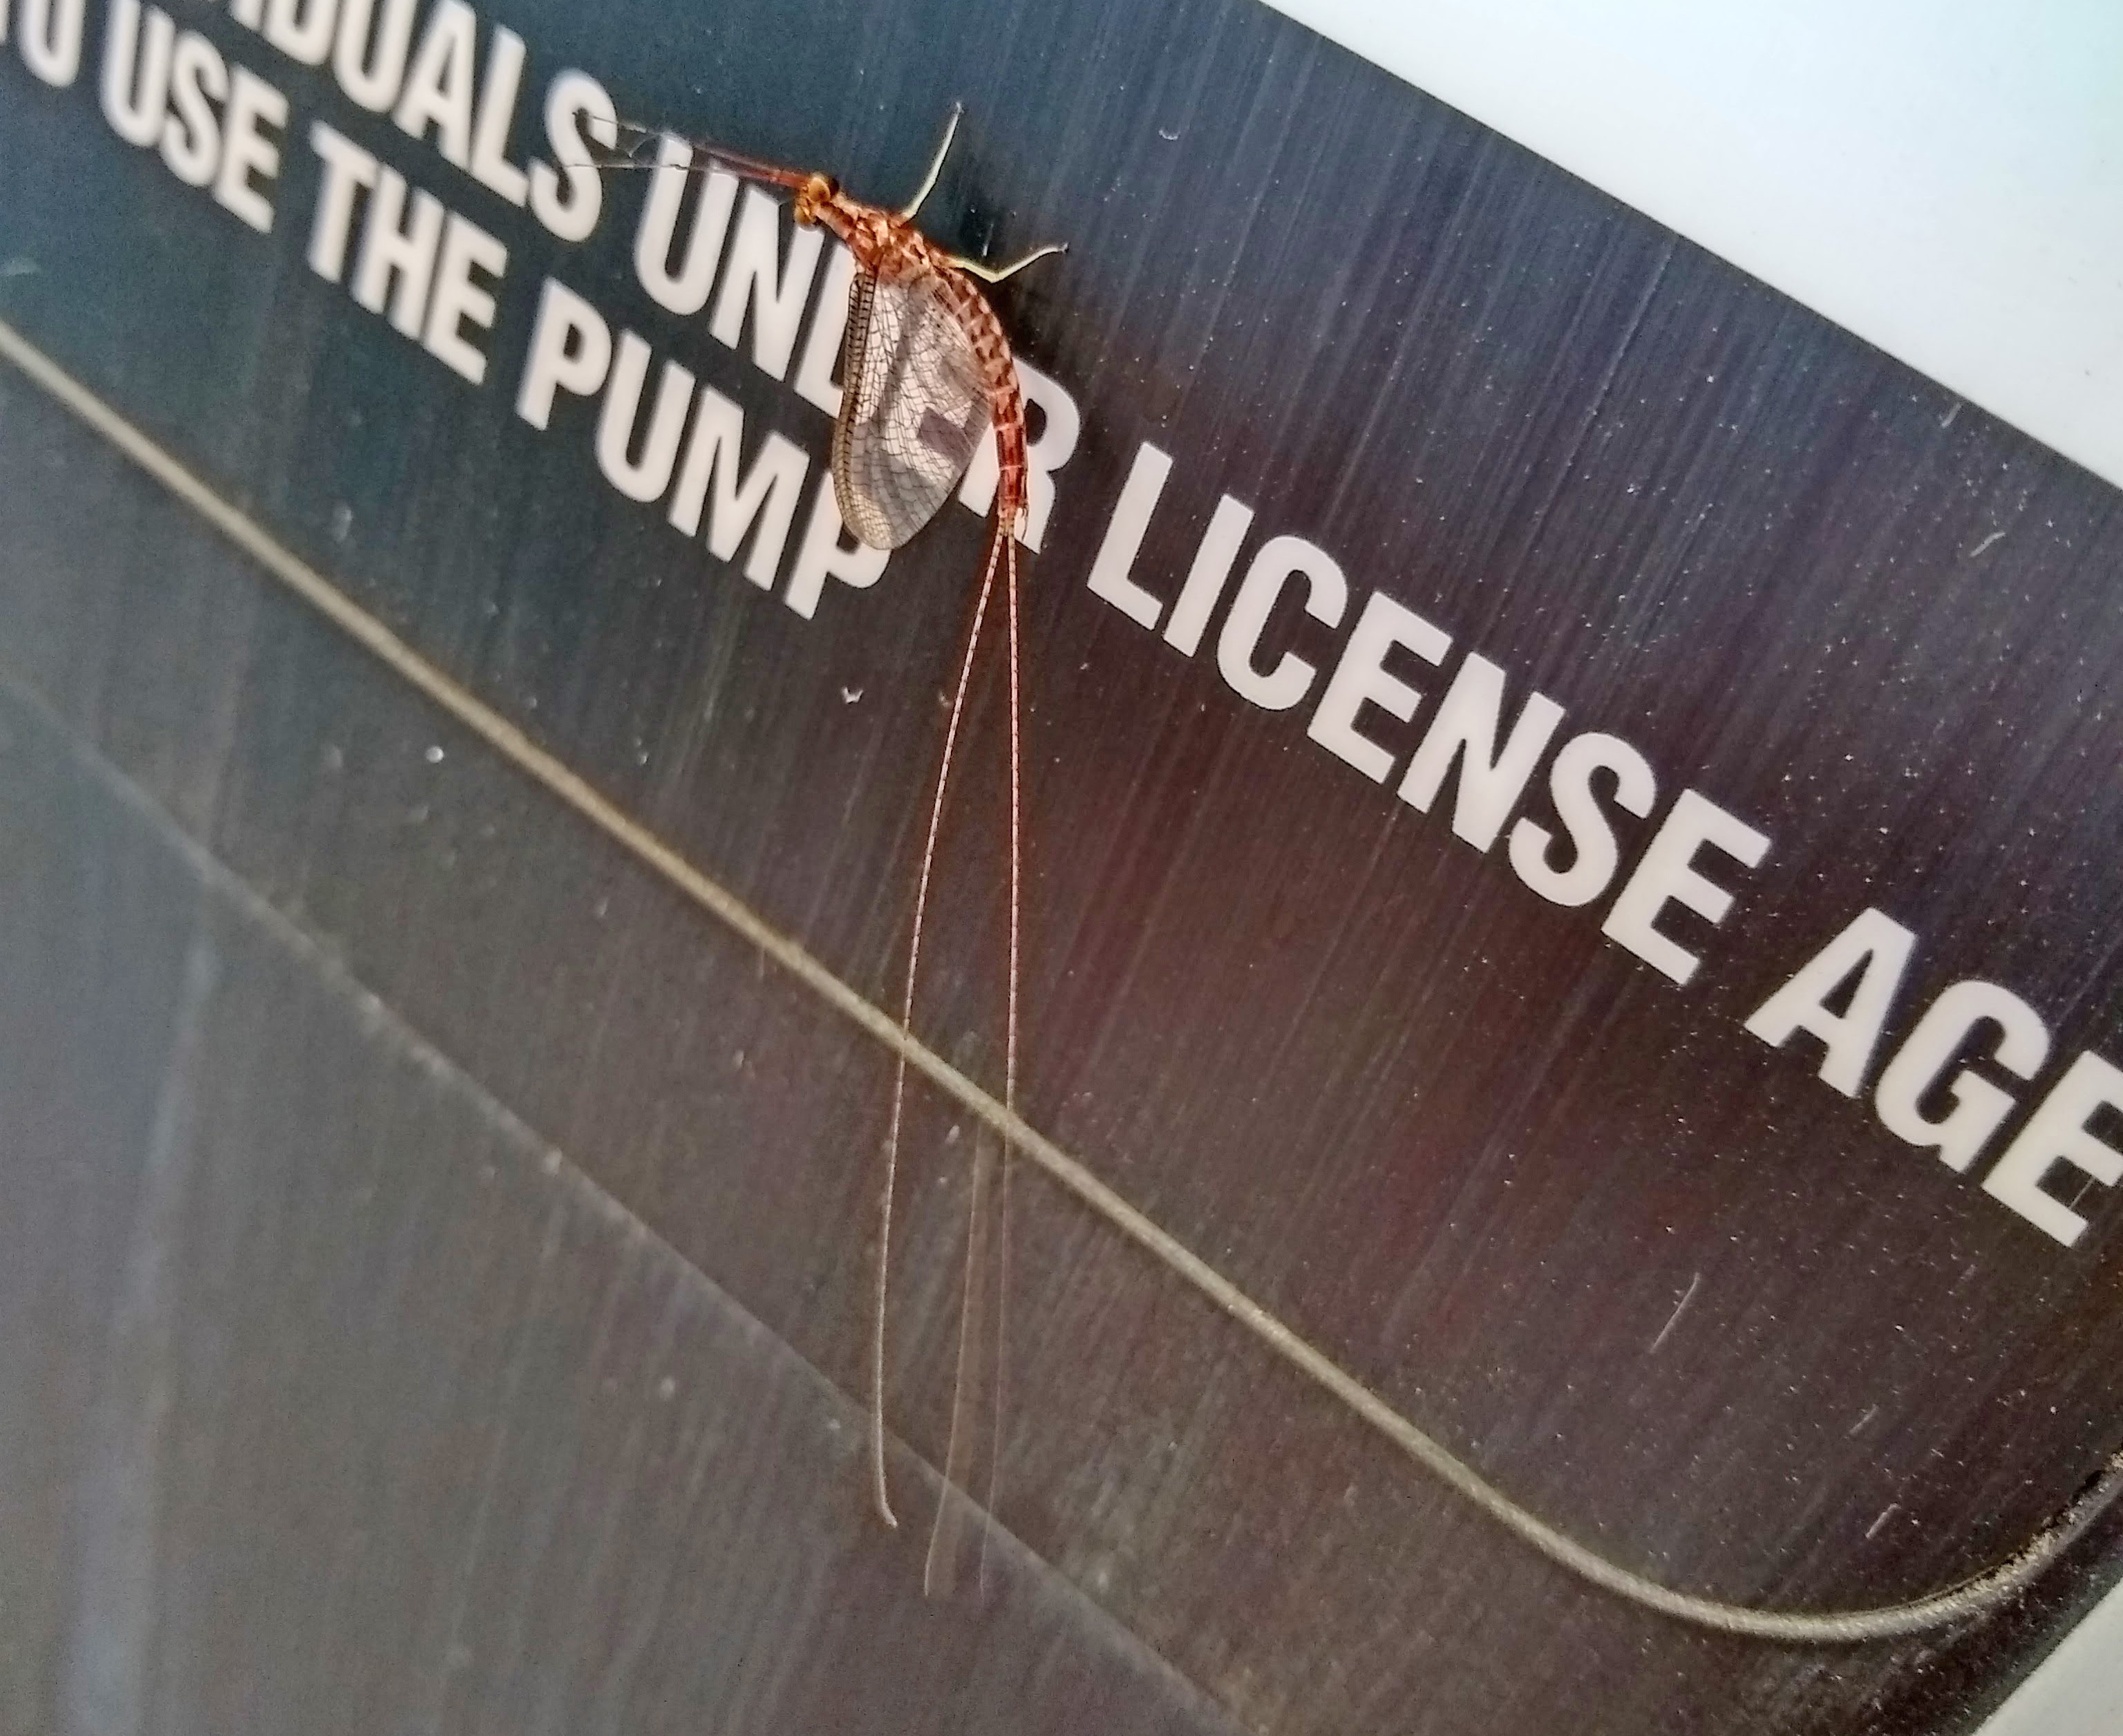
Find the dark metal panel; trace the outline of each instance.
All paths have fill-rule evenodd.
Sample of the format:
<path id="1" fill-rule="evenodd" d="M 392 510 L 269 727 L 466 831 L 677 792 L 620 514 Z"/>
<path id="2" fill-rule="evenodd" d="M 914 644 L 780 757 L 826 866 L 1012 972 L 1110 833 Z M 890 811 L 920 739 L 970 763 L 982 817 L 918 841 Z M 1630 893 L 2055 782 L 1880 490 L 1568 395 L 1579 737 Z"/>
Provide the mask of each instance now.
<path id="1" fill-rule="evenodd" d="M 288 602 L 58 409 L 0 387 L 0 465 L 47 455 L 72 487 L 0 491 L 9 547 L 17 516 L 58 527 L 52 563 L 10 567 L 6 594 L 18 609 L 73 594 L 87 624 L 148 618 L 148 594 L 185 575 L 166 611 L 184 619 L 249 622 L 250 641 L 192 666 L 203 685 L 147 774 L 226 791 L 217 845 L 453 1055 L 505 1076 L 532 1114 L 569 1128 L 570 1151 L 846 1390 L 859 1384 L 865 1274 L 845 1250 L 861 1244 L 883 1071 L 841 1026 L 612 852 L 553 812 L 357 650 Z M 1035 1185 L 1020 1194 L 1019 1342 L 1037 1350 L 1018 1376 L 1004 1510 L 1013 1527 L 1255 1728 L 1516 1729 L 1567 1715 L 1588 1728 L 1680 1729 L 1841 1720 L 1932 1659 L 1931 1645 L 1799 1651 L 1700 1637 L 1591 1593 L 1521 1550 L 1158 1273 L 1067 1201 Z M 932 1453 L 941 1451 L 958 1173 L 951 1146 L 918 1149 L 904 1255 L 901 1426 Z M 330 1320 L 363 1320 L 362 1297 L 405 1293 L 405 1333 L 469 1314 L 494 1333 L 539 1316 L 546 1300 L 460 1243 L 433 1257 L 402 1241 L 398 1281 L 350 1269 Z M 265 1049 L 283 1020 L 268 998 L 232 1037 L 215 1115 L 259 1118 L 258 1161 L 316 1142 Z M 192 1588 L 166 1615 L 181 1668 L 243 1673 L 247 1641 L 218 1631 L 276 1593 L 284 1553 L 212 1602 Z M 246 1197 L 239 1176 L 195 1260 L 205 1274 L 228 1272 L 246 1233 L 307 1172 L 290 1156 Z M 299 1382 L 316 1313 L 258 1327 L 279 1349 L 220 1336 L 218 1379 Z M 361 1487 L 392 1502 L 403 1480 L 454 1490 L 486 1471 L 478 1436 L 445 1427 L 426 1464 L 373 1470 Z M 84 700 L 59 680 L 45 694 L 90 739 L 127 740 L 128 680 Z M 858 1526 L 860 1480 L 844 1412 L 841 1442 L 808 1493 Z M 312 1107 L 349 1142 L 392 1121 L 358 1091 Z M 171 557 L 159 571 L 94 533 L 115 504 L 131 533 Z M 871 1538 L 899 1595 L 919 1587 L 919 1548 Z M 255 1548 L 300 1552 L 311 1535 L 299 1512 L 256 1531 Z M 540 1402 L 555 1430 L 580 1429 L 579 1404 L 554 1387 Z M 382 1593 L 393 1655 L 417 1644 L 396 1593 Z M 226 730 L 223 678 L 243 669 L 240 726 Z M 519 1052 L 526 1016 L 553 1065 L 527 1067 Z M 462 1364 L 473 1383 L 493 1378 L 498 1347 Z M 47 642 L 40 658 L 63 673 L 79 647 Z M 327 1368 L 310 1396 L 344 1417 Z M 832 1646 L 837 1630 L 803 1628 L 788 1643 Z M 349 1695 L 387 1694 L 346 1663 Z M 535 1595 L 494 1569 L 497 1600 Z M 387 1194 L 361 1203 L 372 1213 L 412 1209 Z M 259 1419 L 232 1457 L 267 1448 Z M 682 1571 L 713 1576 L 708 1557 L 687 1553 Z"/>
<path id="2" fill-rule="evenodd" d="M 2118 1232 L 2063 1255 L 1811 1078 L 1739 1034 L 1746 1010 L 1852 913 L 1876 900 L 1923 936 L 1927 988 L 1966 974 L 2008 982 L 2056 1020 L 2059 1053 L 2116 1052 L 2114 491 L 1704 256 L 1389 78 L 1250 5 L 818 7 L 795 40 L 778 14 L 606 7 L 504 15 L 530 38 L 538 76 L 597 69 L 633 111 L 841 170 L 889 197 L 916 172 L 935 115 L 954 94 L 972 107 L 936 209 L 967 243 L 1073 242 L 1005 298 L 1032 362 L 1062 379 L 1086 426 L 1033 580 L 1031 1119 L 1509 1493 L 1662 1582 L 1780 1607 L 1891 1602 L 2004 1558 L 2123 1438 L 2111 1369 Z M 592 411 L 537 435 L 509 412 L 538 276 L 554 270 L 744 406 L 748 421 L 822 450 L 823 418 L 709 339 L 662 317 L 630 281 L 636 190 L 572 253 L 225 19 L 203 23 L 322 114 L 507 237 L 496 381 L 473 393 L 304 266 L 304 227 L 234 225 L 94 119 L 92 80 L 67 93 L 6 62 L 0 311 L 341 584 L 868 993 L 882 999 L 903 930 L 922 779 L 977 530 L 953 512 L 867 594 L 835 594 L 808 623 L 597 477 Z M 858 1382 L 872 1152 L 883 1061 L 227 557 L 9 378 L 0 659 L 544 1136 L 834 1379 Z M 1008 1518 L 1014 1528 L 1251 1722 L 1415 1728 L 1558 1716 L 1698 1727 L 1851 1706 L 1919 1653 L 1858 1663 L 1737 1647 L 1671 1631 L 1507 1545 L 1065 1201 L 1029 1188 Z M 1087 594 L 1083 578 L 1137 443 L 1180 459 L 1137 575 L 1168 595 L 1222 489 L 1774 839 L 1769 868 L 1685 995 Z M 934 1453 L 947 1386 L 958 1147 L 949 1108 L 918 1103 L 901 1378 L 909 1438 Z M 999 840 L 963 819 L 949 841 L 924 1019 L 935 1044 L 982 1077 L 994 1072 Z M 314 167 L 291 145 L 282 199 L 313 199 Z M 998 738 L 984 727 L 968 790 L 993 790 Z"/>
<path id="3" fill-rule="evenodd" d="M 0 1684 L 11 1730 L 647 1730 L 1226 1729 L 1199 1695 L 1011 1538 L 993 1538 L 985 1596 L 930 1602 L 864 1506 L 858 1413 L 837 1390 L 173 830 L 141 795 L 10 696 L 0 836 L 19 842 L 0 954 L 13 1006 L 41 1004 L 91 1070 L 55 1067 L 6 1097 L 10 1204 L 0 1248 L 10 1330 L 0 1376 L 0 1465 L 10 1635 Z M 116 1293 L 64 1310 L 68 1279 Z M 119 1041 L 157 1012 L 153 1041 Z"/>

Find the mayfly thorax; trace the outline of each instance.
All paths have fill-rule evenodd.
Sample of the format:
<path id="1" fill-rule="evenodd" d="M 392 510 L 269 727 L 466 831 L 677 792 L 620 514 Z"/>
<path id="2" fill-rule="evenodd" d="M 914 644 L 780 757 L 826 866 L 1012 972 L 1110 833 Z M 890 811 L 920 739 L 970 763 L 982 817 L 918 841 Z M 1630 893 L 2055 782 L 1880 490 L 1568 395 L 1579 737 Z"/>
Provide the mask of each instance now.
<path id="1" fill-rule="evenodd" d="M 921 939 L 946 791 L 960 739 L 971 676 L 1001 573 L 1007 655 L 1010 797 L 1007 977 L 1002 1104 L 1014 1117 L 1018 1064 L 1022 850 L 1019 622 L 1016 546 L 1027 506 L 1024 415 L 1010 342 L 995 310 L 974 280 L 992 284 L 1061 247 L 1046 246 L 1000 269 L 946 252 L 914 228 L 914 217 L 937 182 L 960 116 L 955 107 L 921 187 L 906 207 L 893 211 L 854 199 L 826 174 L 789 169 L 710 146 L 685 145 L 688 162 L 646 163 L 628 156 L 610 167 L 690 169 L 692 158 L 792 192 L 794 221 L 823 228 L 846 245 L 855 266 L 841 359 L 841 404 L 832 437 L 831 471 L 843 523 L 865 544 L 889 551 L 914 537 L 947 500 L 991 429 L 999 467 L 991 526 L 935 777 L 920 866 L 899 1025 L 910 1036 Z M 977 1161 L 970 1189 L 966 1268 L 944 1492 L 930 1550 L 927 1578 L 936 1577 L 951 1488 L 960 1484 L 961 1426 L 978 1338 L 974 1302 L 988 1218 L 994 1219 L 996 1307 L 989 1509 L 1000 1437 L 1010 1151 L 1006 1139 L 996 1171 L 994 1212 L 987 1212 L 985 1167 Z M 880 1185 L 870 1354 L 869 1452 L 874 1503 L 885 1523 L 896 1526 L 885 1471 L 886 1326 L 893 1199 L 906 1092 L 905 1049 L 897 1053 Z"/>

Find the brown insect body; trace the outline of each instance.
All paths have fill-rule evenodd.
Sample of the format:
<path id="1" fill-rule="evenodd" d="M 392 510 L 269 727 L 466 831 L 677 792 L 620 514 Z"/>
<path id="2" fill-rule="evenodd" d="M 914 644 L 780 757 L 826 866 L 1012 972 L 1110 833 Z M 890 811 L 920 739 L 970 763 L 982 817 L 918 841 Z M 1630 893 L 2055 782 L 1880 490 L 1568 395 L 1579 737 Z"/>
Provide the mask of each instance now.
<path id="1" fill-rule="evenodd" d="M 980 371 L 998 448 L 998 478 L 995 509 L 997 523 L 1012 535 L 1019 530 L 1026 508 L 1024 419 L 1010 343 L 991 303 L 952 257 L 930 242 L 906 216 L 854 199 L 823 175 L 815 175 L 799 188 L 794 209 L 795 221 L 822 226 L 847 246 L 860 272 L 877 283 L 922 286 L 939 300 L 966 335 Z"/>
<path id="2" fill-rule="evenodd" d="M 915 199 L 897 213 L 851 198 L 829 176 L 725 158 L 741 171 L 758 173 L 793 190 L 794 221 L 823 227 L 848 248 L 855 266 L 842 359 L 842 404 L 835 433 L 832 473 L 845 522 L 873 547 L 895 547 L 920 530 L 957 485 L 982 434 L 993 429 L 999 465 L 991 533 L 958 673 L 933 795 L 917 888 L 900 1025 L 911 1036 L 922 930 L 944 799 L 973 667 L 1000 565 L 1003 572 L 1010 730 L 1009 939 L 1003 1105 L 1014 1114 L 1018 1061 L 1022 844 L 1016 538 L 1027 511 L 1025 423 L 1011 346 L 998 316 L 972 278 L 997 282 L 1055 248 L 1043 248 L 999 270 L 945 252 L 914 228 L 913 217 L 935 184 L 958 120 L 957 110 Z M 943 1571 L 949 1489 L 958 1483 L 972 1368 L 979 1357 L 974 1316 L 987 1190 L 984 1167 L 977 1161 L 972 1185 L 956 1382 L 944 1473 L 946 1495 L 932 1531 L 925 1580 L 933 1589 Z M 883 1462 L 886 1307 L 894 1182 L 905 1095 L 905 1052 L 897 1058 L 881 1196 L 873 1340 L 871 1441 L 874 1498 L 880 1516 L 894 1526 Z M 991 1519 L 1001 1446 L 1011 1150 L 1005 1140 L 994 1185 L 994 1396 L 987 1513 Z"/>
<path id="3" fill-rule="evenodd" d="M 998 316 L 974 280 L 996 283 L 1057 247 L 1043 247 L 1001 269 L 945 252 L 914 228 L 913 216 L 935 185 L 959 120 L 956 109 L 919 193 L 897 213 L 850 197 L 825 173 L 794 170 L 710 147 L 708 162 L 793 192 L 794 220 L 823 228 L 846 246 L 855 265 L 841 360 L 842 396 L 832 455 L 835 493 L 846 526 L 871 547 L 895 549 L 918 533 L 957 488 L 981 439 L 993 430 L 999 461 L 992 526 L 958 674 L 932 795 L 916 889 L 899 1026 L 911 1041 L 923 927 L 946 793 L 964 718 L 972 672 L 1001 576 L 1007 673 L 1010 892 L 1002 1105 L 1014 1115 L 1019 1050 L 1022 841 L 1019 645 L 1016 541 L 1027 513 L 1025 425 L 1011 346 Z M 976 1326 L 977 1272 L 987 1263 L 987 1164 L 977 1156 L 971 1189 L 956 1384 L 944 1475 L 947 1491 L 932 1533 L 925 1582 L 934 1588 L 944 1571 L 949 1490 L 961 1485 L 961 1455 L 971 1432 L 967 1401 L 985 1339 L 991 1339 L 994 1390 L 987 1511 L 991 1517 L 1001 1443 L 1011 1148 L 1005 1138 L 994 1177 L 993 1326 Z M 897 1053 L 880 1191 L 871 1361 L 870 1453 L 874 1499 L 881 1518 L 895 1527 L 885 1467 L 886 1325 L 895 1177 L 906 1092 L 907 1050 Z M 661 147 L 654 166 L 627 155 L 626 167 L 681 167 Z M 690 167 L 696 148 L 665 135 Z"/>

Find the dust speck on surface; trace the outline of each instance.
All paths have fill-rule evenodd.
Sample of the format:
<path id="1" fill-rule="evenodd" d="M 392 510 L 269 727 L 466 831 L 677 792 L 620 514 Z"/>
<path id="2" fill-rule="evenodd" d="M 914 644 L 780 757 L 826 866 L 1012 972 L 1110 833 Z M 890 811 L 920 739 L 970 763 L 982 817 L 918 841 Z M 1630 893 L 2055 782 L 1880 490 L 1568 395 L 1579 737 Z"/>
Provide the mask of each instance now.
<path id="1" fill-rule="evenodd" d="M 1872 1540 L 1896 1513 L 1900 1510 L 1900 1503 L 1891 1503 L 1875 1519 L 1864 1534 L 1866 1541 Z"/>

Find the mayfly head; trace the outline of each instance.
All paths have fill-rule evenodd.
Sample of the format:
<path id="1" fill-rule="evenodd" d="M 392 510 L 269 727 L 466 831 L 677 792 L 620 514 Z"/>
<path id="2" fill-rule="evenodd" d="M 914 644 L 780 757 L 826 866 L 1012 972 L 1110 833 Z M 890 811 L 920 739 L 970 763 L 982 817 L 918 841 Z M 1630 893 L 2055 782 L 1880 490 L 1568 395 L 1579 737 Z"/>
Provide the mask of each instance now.
<path id="1" fill-rule="evenodd" d="M 797 223 L 808 226 L 817 223 L 820 209 L 832 203 L 837 195 L 837 185 L 832 177 L 821 172 L 813 172 L 798 187 L 794 202 L 793 214 Z"/>

